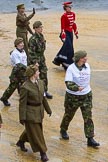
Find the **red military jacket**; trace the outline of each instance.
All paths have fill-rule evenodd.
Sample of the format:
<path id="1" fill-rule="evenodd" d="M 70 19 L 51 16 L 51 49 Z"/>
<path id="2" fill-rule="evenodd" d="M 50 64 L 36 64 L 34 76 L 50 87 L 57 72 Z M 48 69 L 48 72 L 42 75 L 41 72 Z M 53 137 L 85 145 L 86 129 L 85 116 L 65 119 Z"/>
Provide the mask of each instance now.
<path id="1" fill-rule="evenodd" d="M 77 35 L 78 34 L 76 22 L 75 24 L 75 13 L 73 12 L 65 12 L 61 17 L 61 31 L 67 31 L 71 32 L 74 31 L 75 35 Z"/>

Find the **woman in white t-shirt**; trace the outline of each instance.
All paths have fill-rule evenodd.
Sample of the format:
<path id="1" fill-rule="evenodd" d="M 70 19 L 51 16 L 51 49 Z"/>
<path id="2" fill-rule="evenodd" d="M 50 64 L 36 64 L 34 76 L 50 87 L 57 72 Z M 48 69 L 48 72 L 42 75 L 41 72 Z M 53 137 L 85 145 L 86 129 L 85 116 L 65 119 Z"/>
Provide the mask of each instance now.
<path id="1" fill-rule="evenodd" d="M 87 145 L 92 147 L 96 147 L 100 145 L 99 143 L 98 143 L 93 139 L 94 135 L 94 126 L 92 118 L 92 93 L 90 85 L 90 67 L 88 63 L 87 62 L 87 53 L 84 51 L 79 51 L 75 53 L 75 57 L 74 58 L 75 62 L 71 64 L 68 68 L 66 72 L 65 80 L 66 88 L 65 102 L 64 104 L 65 108 L 65 112 L 60 126 L 61 130 L 60 131 L 62 138 L 66 140 L 70 138 L 69 137 L 67 133 L 68 127 L 75 114 L 75 113 L 79 107 L 80 107 L 84 121 L 84 129 L 85 135 L 87 139 Z"/>

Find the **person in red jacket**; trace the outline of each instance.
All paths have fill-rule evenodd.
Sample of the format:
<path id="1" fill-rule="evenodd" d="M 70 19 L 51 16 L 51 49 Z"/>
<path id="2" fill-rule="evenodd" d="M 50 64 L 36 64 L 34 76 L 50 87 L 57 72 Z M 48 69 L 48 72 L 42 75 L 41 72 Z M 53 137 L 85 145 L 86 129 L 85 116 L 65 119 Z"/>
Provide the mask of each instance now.
<path id="1" fill-rule="evenodd" d="M 72 6 L 72 2 L 64 2 L 63 5 L 63 7 L 65 11 L 61 17 L 61 30 L 60 37 L 63 43 L 63 45 L 58 53 L 52 62 L 56 65 L 59 66 L 60 66 L 61 63 L 62 65 L 66 70 L 68 66 L 73 63 L 74 52 L 73 41 L 73 32 L 78 40 L 78 35 L 77 26 L 75 22 L 75 13 L 71 11 Z"/>

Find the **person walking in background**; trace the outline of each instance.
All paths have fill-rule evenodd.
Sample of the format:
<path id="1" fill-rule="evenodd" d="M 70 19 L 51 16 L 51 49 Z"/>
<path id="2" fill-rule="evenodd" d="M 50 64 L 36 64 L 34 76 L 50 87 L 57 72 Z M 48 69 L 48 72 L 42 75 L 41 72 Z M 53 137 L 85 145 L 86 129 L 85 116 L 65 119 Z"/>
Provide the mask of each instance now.
<path id="1" fill-rule="evenodd" d="M 17 25 L 16 32 L 16 36 L 18 37 L 22 37 L 24 41 L 24 48 L 27 55 L 28 57 L 28 37 L 27 36 L 28 32 L 33 35 L 33 33 L 29 25 L 30 24 L 29 20 L 35 15 L 35 10 L 33 7 L 33 13 L 28 16 L 25 14 L 25 9 L 24 4 L 20 4 L 18 5 L 17 6 L 17 11 L 18 11 L 16 19 L 16 27 Z"/>
<path id="2" fill-rule="evenodd" d="M 51 110 L 45 96 L 44 95 L 44 86 L 43 81 L 39 79 L 39 71 L 38 66 L 34 65 L 31 65 L 27 67 L 26 74 L 27 78 L 28 78 L 22 86 L 21 89 L 19 104 L 19 117 L 20 123 L 24 125 L 25 126 L 25 130 L 24 131 L 21 135 L 16 145 L 22 150 L 22 151 L 27 152 L 27 148 L 26 150 L 24 143 L 27 142 L 29 142 L 34 153 L 35 152 L 40 152 L 41 160 L 44 162 L 48 161 L 48 158 L 46 154 L 47 149 L 44 138 L 43 131 L 43 124 L 42 126 L 44 115 L 44 110 L 51 116 L 52 111 Z"/>
<path id="3" fill-rule="evenodd" d="M 73 2 L 65 2 L 63 3 L 63 7 L 65 11 L 65 12 L 61 17 L 61 32 L 60 37 L 63 43 L 63 44 L 60 50 L 52 62 L 56 65 L 59 66 L 60 66 L 61 63 L 65 70 L 68 66 L 73 63 L 74 52 L 73 41 L 73 31 L 75 35 L 78 40 L 78 35 L 77 26 L 75 22 L 76 17 L 74 12 L 71 11 L 72 3 Z"/>
<path id="4" fill-rule="evenodd" d="M 62 138 L 66 140 L 69 139 L 69 135 L 67 133 L 68 127 L 76 112 L 79 107 L 80 107 L 84 121 L 84 129 L 85 135 L 87 139 L 87 145 L 92 147 L 96 147 L 100 145 L 99 143 L 98 143 L 93 139 L 94 135 L 94 124 L 92 118 L 92 93 L 90 85 L 90 67 L 88 63 L 87 62 L 87 55 L 86 51 L 77 51 L 75 54 L 75 63 L 72 63 L 68 68 L 66 72 L 65 80 L 66 88 L 65 103 L 64 101 L 65 111 L 60 127 L 61 129 L 60 131 Z"/>
<path id="5" fill-rule="evenodd" d="M 10 78 L 10 83 L 8 87 L 5 91 L 0 99 L 3 103 L 6 106 L 10 106 L 10 102 L 9 104 L 8 100 L 13 93 L 18 87 L 19 89 L 19 84 L 21 84 L 25 81 L 26 77 L 25 76 L 25 72 L 27 64 L 27 58 L 26 54 L 24 50 L 24 47 L 23 38 L 18 37 L 14 42 L 15 48 L 11 53 L 10 57 L 11 61 L 11 63 L 13 67 L 11 74 L 9 78 Z"/>
<path id="6" fill-rule="evenodd" d="M 45 88 L 45 92 L 46 96 L 48 99 L 52 99 L 53 96 L 52 95 L 48 93 L 48 85 L 47 70 L 49 69 L 47 69 L 45 57 L 44 52 L 46 48 L 46 41 L 42 32 L 43 30 L 42 22 L 38 21 L 36 21 L 35 23 L 34 21 L 33 28 L 35 32 L 34 35 L 30 37 L 29 42 L 29 56 L 28 61 L 30 66 L 30 64 L 35 64 L 37 61 L 39 65 L 40 76 L 39 74 L 40 80 L 41 78 L 44 82 Z"/>

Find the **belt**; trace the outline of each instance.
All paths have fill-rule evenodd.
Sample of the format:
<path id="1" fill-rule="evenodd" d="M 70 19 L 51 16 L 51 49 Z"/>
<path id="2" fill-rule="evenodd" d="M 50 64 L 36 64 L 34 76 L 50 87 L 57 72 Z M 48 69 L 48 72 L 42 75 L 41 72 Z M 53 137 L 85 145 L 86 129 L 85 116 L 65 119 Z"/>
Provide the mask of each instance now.
<path id="1" fill-rule="evenodd" d="M 42 104 L 40 103 L 36 103 L 38 104 L 34 103 L 31 103 L 27 102 L 27 105 L 32 106 L 40 106 Z"/>

